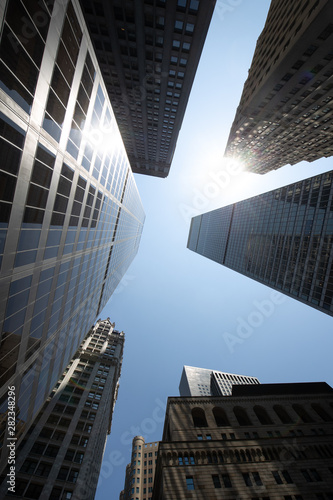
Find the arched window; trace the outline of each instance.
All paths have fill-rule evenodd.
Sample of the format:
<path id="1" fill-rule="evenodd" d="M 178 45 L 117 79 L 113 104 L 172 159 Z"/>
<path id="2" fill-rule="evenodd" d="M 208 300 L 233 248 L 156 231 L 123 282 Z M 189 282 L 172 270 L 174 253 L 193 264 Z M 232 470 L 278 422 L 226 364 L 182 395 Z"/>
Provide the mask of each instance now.
<path id="1" fill-rule="evenodd" d="M 252 425 L 252 423 L 249 418 L 245 409 L 240 407 L 234 407 L 233 411 L 239 424 L 239 425 L 243 426 Z"/>
<path id="2" fill-rule="evenodd" d="M 208 426 L 207 423 L 204 410 L 200 408 L 193 408 L 191 412 L 194 426 L 197 427 L 206 427 Z"/>
<path id="3" fill-rule="evenodd" d="M 266 410 L 261 406 L 257 406 L 259 405 L 253 407 L 254 411 L 258 419 L 262 425 L 269 425 L 273 424 L 273 423 Z"/>
<path id="4" fill-rule="evenodd" d="M 283 406 L 279 405 L 275 405 L 274 404 L 273 409 L 283 424 L 286 424 L 293 423 L 293 421 L 292 419 Z"/>
<path id="5" fill-rule="evenodd" d="M 308 423 L 313 422 L 313 419 L 301 405 L 295 404 L 296 405 L 292 405 L 292 407 L 297 414 L 299 416 L 303 423 Z"/>
<path id="6" fill-rule="evenodd" d="M 217 427 L 230 426 L 230 423 L 223 409 L 218 407 L 216 407 L 213 409 L 213 413 L 215 420 Z"/>
<path id="7" fill-rule="evenodd" d="M 313 409 L 320 417 L 323 421 L 327 422 L 332 421 L 332 419 L 330 415 L 327 412 L 321 405 L 316 403 L 311 405 Z"/>

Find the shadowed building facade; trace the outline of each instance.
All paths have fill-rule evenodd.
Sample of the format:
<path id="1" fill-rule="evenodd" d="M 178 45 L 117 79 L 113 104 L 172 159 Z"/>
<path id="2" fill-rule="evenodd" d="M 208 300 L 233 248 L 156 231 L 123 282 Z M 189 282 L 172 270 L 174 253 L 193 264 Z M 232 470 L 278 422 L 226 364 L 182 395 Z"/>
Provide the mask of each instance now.
<path id="1" fill-rule="evenodd" d="M 159 0 L 155 1 L 113 0 L 80 0 L 106 86 L 126 149 L 133 172 L 163 177 L 168 175 L 191 89 L 215 5 L 215 0 Z"/>
<path id="2" fill-rule="evenodd" d="M 112 294 L 137 252 L 145 216 L 127 157 L 78 2 L 63 0 L 31 2 L 9 0 L 1 3 L 0 14 L 1 31 L 0 48 L 0 148 L 2 161 L 0 167 L 0 319 L 1 333 L 0 376 L 0 415 L 7 412 L 7 386 L 15 386 L 17 420 L 20 424 L 19 440 L 37 414 L 50 392 Z M 0 464 L 7 462 L 7 450 L 2 447 Z M 0 441 L 7 438 L 1 433 Z"/>
<path id="3" fill-rule="evenodd" d="M 231 395 L 232 391 L 232 386 L 238 384 L 260 384 L 259 380 L 255 377 L 239 375 L 213 370 L 189 366 L 185 366 L 184 365 L 179 387 L 179 392 L 180 396 L 222 396 Z"/>
<path id="4" fill-rule="evenodd" d="M 230 133 L 226 149 L 226 156 L 236 158 L 242 161 L 248 171 L 261 174 L 288 164 L 292 165 L 303 160 L 311 162 L 322 157 L 330 157 L 333 153 L 331 128 L 333 112 L 332 104 L 333 72 L 333 22 L 333 3 L 329 0 L 296 0 L 287 4 L 282 0 L 272 0 L 264 28 L 258 40 L 249 73 Z"/>
<path id="5" fill-rule="evenodd" d="M 333 237 L 333 172 L 331 171 L 242 201 L 192 218 L 187 248 L 225 266 L 328 314 L 333 316 L 333 255 L 332 251 Z"/>
<path id="6" fill-rule="evenodd" d="M 88 334 L 61 377 L 37 417 L 28 435 L 19 446 L 16 457 L 16 477 L 15 494 L 7 492 L 7 477 L 1 476 L 0 496 L 2 499 L 17 498 L 64 500 L 93 500 L 95 496 L 107 435 L 110 434 L 113 410 L 117 397 L 124 345 L 124 334 L 114 329 L 114 325 L 108 320 L 98 321 Z"/>
<path id="7" fill-rule="evenodd" d="M 220 397 L 173 397 L 168 399 L 163 435 L 159 447 L 152 500 L 169 500 L 215 498 L 230 500 L 237 498 L 267 500 L 271 499 L 294 500 L 332 500 L 333 482 L 333 389 L 325 383 L 296 383 L 292 384 L 254 384 L 233 386 L 232 395 Z"/>

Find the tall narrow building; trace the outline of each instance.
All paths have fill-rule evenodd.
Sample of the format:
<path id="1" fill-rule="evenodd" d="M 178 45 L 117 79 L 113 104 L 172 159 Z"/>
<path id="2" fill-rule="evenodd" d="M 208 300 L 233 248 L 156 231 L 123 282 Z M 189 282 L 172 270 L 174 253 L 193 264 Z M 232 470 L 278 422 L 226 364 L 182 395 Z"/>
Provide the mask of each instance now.
<path id="1" fill-rule="evenodd" d="M 151 0 L 147 1 L 123 0 L 80 0 L 106 86 L 126 149 L 133 172 L 163 177 L 168 175 L 193 82 L 203 48 L 216 0 Z"/>
<path id="2" fill-rule="evenodd" d="M 329 0 L 295 0 L 286 4 L 285 0 L 272 0 L 264 28 L 258 40 L 250 69 L 230 133 L 226 149 L 226 155 L 241 160 L 247 170 L 261 174 L 288 164 L 292 165 L 303 160 L 311 162 L 322 157 L 330 157 L 333 153 L 331 138 L 333 72 L 333 22 L 333 3 Z"/>
<path id="3" fill-rule="evenodd" d="M 333 411 L 333 389 L 325 383 L 263 384 L 235 385 L 230 396 L 218 397 L 173 397 L 168 399 L 162 440 L 159 445 L 152 500 L 169 500 L 221 498 L 231 500 L 236 498 L 258 500 L 280 499 L 285 500 L 333 500 L 333 442 L 332 433 Z"/>
<path id="4" fill-rule="evenodd" d="M 233 385 L 256 384 L 260 383 L 258 379 L 254 377 L 239 375 L 213 370 L 189 366 L 185 366 L 184 365 L 179 387 L 179 392 L 180 396 L 224 396 L 231 395 Z"/>
<path id="5" fill-rule="evenodd" d="M 131 500 L 134 498 L 137 500 L 151 500 L 152 496 L 159 442 L 152 442 L 146 443 L 144 438 L 141 436 L 137 436 L 133 439 L 132 446 L 131 462 L 127 465 L 124 488 L 119 495 L 120 500 Z"/>
<path id="6" fill-rule="evenodd" d="M 233 204 L 193 218 L 188 239 L 188 248 L 225 266 L 328 314 L 333 316 L 333 255 L 332 251 L 333 239 L 333 172 L 331 171 Z"/>
<path id="7" fill-rule="evenodd" d="M 112 294 L 137 252 L 145 215 L 108 96 L 77 0 L 63 0 L 28 2 L 21 0 L 1 1 L 0 76 L 0 220 L 1 226 L 0 249 L 0 316 L 1 336 L 0 373 L 0 414 L 7 412 L 7 386 L 15 386 L 17 416 L 23 433 L 34 419 L 53 387 Z M 1 447 L 1 463 L 7 460 L 7 447 Z"/>
<path id="8" fill-rule="evenodd" d="M 1 499 L 24 498 L 61 500 L 65 499 L 78 500 L 94 500 L 107 436 L 111 430 L 112 415 L 117 396 L 124 344 L 124 334 L 114 329 L 114 325 L 108 320 L 98 320 L 95 326 L 91 329 L 59 380 L 34 422 L 27 437 L 23 440 L 16 451 L 15 494 L 9 488 L 7 470 L 1 475 L 0 495 Z"/>

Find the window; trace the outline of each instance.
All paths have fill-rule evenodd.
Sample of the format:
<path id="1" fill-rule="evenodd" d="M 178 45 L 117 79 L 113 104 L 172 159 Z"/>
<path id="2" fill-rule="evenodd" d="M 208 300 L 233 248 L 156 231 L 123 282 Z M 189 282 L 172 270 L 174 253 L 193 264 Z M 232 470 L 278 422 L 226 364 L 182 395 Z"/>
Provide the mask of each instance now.
<path id="1" fill-rule="evenodd" d="M 260 476 L 258 472 L 253 472 L 252 475 L 255 482 L 257 486 L 259 486 L 263 485 L 263 484 L 261 480 Z"/>
<path id="2" fill-rule="evenodd" d="M 328 413 L 324 409 L 320 404 L 312 404 L 312 407 L 315 412 L 319 415 L 321 419 L 327 422 L 332 421 L 332 419 Z"/>
<path id="3" fill-rule="evenodd" d="M 254 411 L 258 419 L 262 425 L 269 425 L 273 424 L 273 423 L 266 410 L 261 406 L 254 406 Z"/>
<path id="4" fill-rule="evenodd" d="M 307 423 L 313 422 L 313 420 L 307 412 L 301 405 L 295 404 L 296 405 L 292 405 L 292 406 L 294 410 L 300 418 L 302 422 Z"/>
<path id="5" fill-rule="evenodd" d="M 35 472 L 35 474 L 40 476 L 47 477 L 48 477 L 50 471 L 52 466 L 51 464 L 41 462 L 37 468 Z"/>
<path id="6" fill-rule="evenodd" d="M 68 479 L 69 483 L 70 482 L 76 483 L 79 472 L 78 470 L 74 470 L 72 469 L 69 474 Z"/>
<path id="7" fill-rule="evenodd" d="M 30 483 L 30 484 L 24 496 L 24 497 L 32 499 L 39 499 L 40 497 L 41 492 L 43 488 L 43 485 Z"/>
<path id="8" fill-rule="evenodd" d="M 214 488 L 221 488 L 221 483 L 218 475 L 212 475 L 212 477 Z"/>
<path id="9" fill-rule="evenodd" d="M 277 484 L 283 484 L 283 482 L 278 471 L 272 471 L 272 474 Z"/>
<path id="10" fill-rule="evenodd" d="M 194 481 L 192 476 L 186 476 L 186 480 L 187 490 L 193 490 L 195 489 L 194 485 Z"/>
<path id="11" fill-rule="evenodd" d="M 213 413 L 215 420 L 217 427 L 230 426 L 230 423 L 223 409 L 221 408 L 216 407 L 213 409 Z"/>
<path id="12" fill-rule="evenodd" d="M 37 461 L 27 459 L 23 464 L 20 470 L 20 472 L 26 473 L 29 474 L 33 474 L 34 471 L 37 465 Z"/>
<path id="13" fill-rule="evenodd" d="M 232 485 L 229 474 L 225 473 L 226 474 L 222 474 L 222 479 L 225 487 L 227 488 L 231 488 L 232 486 Z"/>
<path id="14" fill-rule="evenodd" d="M 245 409 L 240 407 L 235 407 L 233 411 L 238 421 L 239 425 L 243 426 L 248 425 L 252 425 L 251 421 L 250 420 Z"/>
<path id="15" fill-rule="evenodd" d="M 247 486 L 252 486 L 252 482 L 250 476 L 250 474 L 248 473 L 244 473 L 242 474 L 243 476 L 244 481 L 246 485 Z"/>
<path id="16" fill-rule="evenodd" d="M 208 426 L 207 423 L 204 410 L 200 408 L 195 408 L 190 412 L 192 413 L 193 425 L 196 427 L 206 427 Z"/>
<path id="17" fill-rule="evenodd" d="M 282 472 L 282 476 L 283 476 L 286 482 L 286 483 L 290 484 L 294 482 L 293 481 L 288 471 L 287 470 L 283 470 Z"/>

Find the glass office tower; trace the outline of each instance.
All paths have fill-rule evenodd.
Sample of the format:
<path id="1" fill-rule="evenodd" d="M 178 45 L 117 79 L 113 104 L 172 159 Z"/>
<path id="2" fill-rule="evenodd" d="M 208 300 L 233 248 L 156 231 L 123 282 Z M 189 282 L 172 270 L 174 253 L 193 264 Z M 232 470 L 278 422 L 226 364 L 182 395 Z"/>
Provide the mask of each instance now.
<path id="1" fill-rule="evenodd" d="M 188 242 L 188 248 L 215 261 L 282 292 L 328 314 L 333 316 L 333 255 L 332 251 L 333 235 L 333 189 L 332 185 L 333 171 L 325 173 L 198 216 L 192 219 Z"/>
<path id="2" fill-rule="evenodd" d="M 7 411 L 7 386 L 15 385 L 17 418 L 24 434 L 27 422 L 31 422 L 119 282 L 137 252 L 145 216 L 129 163 L 78 3 L 74 0 L 36 1 L 7 0 L 1 3 L 0 14 L 1 30 L 0 49 L 0 145 L 1 151 L 0 178 L 0 235 L 0 317 L 1 327 L 0 392 L 0 414 Z"/>

